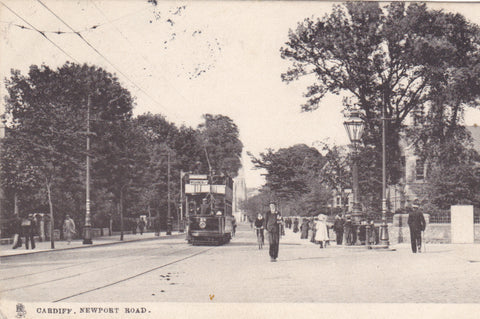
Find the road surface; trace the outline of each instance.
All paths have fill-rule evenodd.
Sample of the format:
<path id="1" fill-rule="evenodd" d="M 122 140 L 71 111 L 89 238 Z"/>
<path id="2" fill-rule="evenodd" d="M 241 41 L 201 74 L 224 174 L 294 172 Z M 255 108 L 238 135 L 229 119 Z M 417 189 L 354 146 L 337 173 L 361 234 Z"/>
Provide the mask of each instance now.
<path id="1" fill-rule="evenodd" d="M 269 261 L 268 245 L 262 250 L 258 249 L 253 231 L 246 225 L 240 225 L 237 235 L 230 244 L 222 246 L 190 246 L 181 238 L 160 239 L 81 249 L 47 252 L 1 258 L 0 291 L 3 299 L 25 302 L 208 302 L 250 302 L 377 303 L 477 303 L 480 298 L 480 247 L 473 245 L 430 245 L 426 254 L 412 254 L 407 245 L 397 246 L 395 251 L 382 251 L 340 247 L 333 245 L 322 249 L 288 230 L 286 236 L 281 239 L 279 260 L 276 264 Z"/>

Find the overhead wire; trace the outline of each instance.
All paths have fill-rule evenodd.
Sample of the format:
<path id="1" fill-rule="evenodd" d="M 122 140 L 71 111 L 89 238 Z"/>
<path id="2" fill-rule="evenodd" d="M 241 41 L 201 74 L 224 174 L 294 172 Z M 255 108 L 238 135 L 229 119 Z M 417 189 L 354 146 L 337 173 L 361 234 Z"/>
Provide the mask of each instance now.
<path id="1" fill-rule="evenodd" d="M 60 21 L 76 34 L 76 35 L 101 57 L 111 66 L 119 73 L 139 90 L 152 100 L 156 104 L 169 113 L 169 110 L 154 98 L 147 92 L 135 82 L 120 69 L 114 64 L 104 55 L 88 41 L 78 32 L 74 29 L 59 16 L 40 0 L 37 0 L 40 4 Z M 172 111 L 175 113 L 177 112 Z"/>
<path id="2" fill-rule="evenodd" d="M 190 104 L 191 102 L 176 88 L 171 84 L 163 74 L 161 71 L 160 73 L 154 63 L 151 62 L 144 54 L 140 53 L 140 55 L 145 62 L 153 68 L 156 72 L 156 73 L 160 75 L 164 81 L 174 89 L 186 102 Z M 119 28 L 115 26 L 115 30 L 129 43 L 131 47 L 135 47 L 133 43 L 130 40 Z M 90 0 L 91 2 L 97 10 L 97 11 L 101 13 L 107 21 L 111 22 L 101 8 L 99 8 L 95 2 L 95 0 Z"/>
<path id="3" fill-rule="evenodd" d="M 106 25 L 112 24 L 118 21 L 123 19 L 150 9 L 151 8 L 147 7 L 124 15 L 115 19 L 111 20 L 107 22 L 96 24 L 89 27 L 83 28 L 85 29 L 75 31 L 75 32 L 71 31 L 57 30 L 58 31 L 52 30 L 39 30 L 39 31 L 44 33 L 65 34 L 81 33 L 88 32 L 94 30 L 95 30 Z M 0 21 L 0 23 L 4 23 L 13 25 L 21 29 L 31 30 L 34 31 L 38 31 L 33 28 L 7 21 Z"/>
<path id="4" fill-rule="evenodd" d="M 1 4 L 12 13 L 28 25 L 34 30 L 40 34 L 58 49 L 63 53 L 74 61 L 78 63 L 80 63 L 78 61 L 52 40 L 46 36 L 45 32 L 43 32 L 34 26 L 8 6 L 2 1 L 0 1 L 0 5 Z"/>

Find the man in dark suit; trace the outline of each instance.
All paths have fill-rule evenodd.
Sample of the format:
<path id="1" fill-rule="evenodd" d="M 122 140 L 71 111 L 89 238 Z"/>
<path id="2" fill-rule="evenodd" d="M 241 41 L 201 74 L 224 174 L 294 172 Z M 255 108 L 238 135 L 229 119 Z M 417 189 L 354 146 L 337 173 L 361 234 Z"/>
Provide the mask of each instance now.
<path id="1" fill-rule="evenodd" d="M 421 232 L 425 230 L 426 224 L 423 214 L 419 211 L 417 207 L 414 207 L 412 211 L 409 214 L 408 219 L 408 223 L 410 231 L 411 243 L 412 253 L 416 253 L 421 251 Z"/>
<path id="2" fill-rule="evenodd" d="M 271 262 L 276 262 L 278 257 L 280 235 L 282 219 L 280 212 L 276 209 L 276 204 L 272 202 L 270 205 L 270 209 L 265 215 L 265 227 L 268 232 L 269 244 L 270 245 L 269 249 L 269 253 L 271 258 Z"/>

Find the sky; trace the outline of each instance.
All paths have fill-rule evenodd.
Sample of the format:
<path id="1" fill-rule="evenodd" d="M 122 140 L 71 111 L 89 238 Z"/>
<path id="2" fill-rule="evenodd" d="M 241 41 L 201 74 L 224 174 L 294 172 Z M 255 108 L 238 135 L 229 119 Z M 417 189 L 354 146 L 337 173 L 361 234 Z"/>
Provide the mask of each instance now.
<path id="1" fill-rule="evenodd" d="M 2 80 L 0 94 L 5 95 L 3 79 L 9 76 L 10 69 L 18 69 L 26 74 L 30 65 L 43 63 L 53 68 L 63 65 L 67 61 L 99 65 L 117 76 L 121 84 L 130 90 L 136 101 L 134 115 L 146 113 L 161 114 L 178 125 L 197 126 L 205 113 L 228 115 L 238 125 L 244 148 L 242 159 L 247 187 L 259 187 L 263 182 L 262 172 L 253 168 L 247 151 L 257 156 L 268 148 L 277 149 L 301 143 L 317 147 L 316 141 L 343 144 L 349 143 L 343 124 L 341 96 L 326 96 L 317 111 L 302 114 L 300 106 L 306 101 L 302 94 L 309 83 L 306 79 L 288 84 L 281 81 L 281 73 L 286 71 L 291 63 L 280 58 L 280 49 L 288 39 L 288 31 L 295 28 L 299 21 L 312 16 L 320 17 L 331 11 L 333 3 L 326 1 L 289 2 L 285 1 L 198 1 L 192 2 L 160 1 L 156 7 L 144 0 L 82 0 L 78 1 L 40 0 L 0 0 L 0 75 Z M 472 22 L 480 24 L 480 3 L 428 3 L 432 7 L 462 13 Z M 480 110 L 466 112 L 465 121 L 467 125 L 480 124 Z M 33 29 L 41 30 L 49 40 Z"/>

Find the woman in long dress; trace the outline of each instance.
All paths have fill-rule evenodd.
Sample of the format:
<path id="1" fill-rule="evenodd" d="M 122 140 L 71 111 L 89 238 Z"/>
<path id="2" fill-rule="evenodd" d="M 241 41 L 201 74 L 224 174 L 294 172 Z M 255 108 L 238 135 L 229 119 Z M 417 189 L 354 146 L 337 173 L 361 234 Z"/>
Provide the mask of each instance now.
<path id="1" fill-rule="evenodd" d="M 66 215 L 65 221 L 64 222 L 63 229 L 65 237 L 69 245 L 72 239 L 72 238 L 76 231 L 75 226 L 73 219 L 71 219 L 69 215 Z"/>
<path id="2" fill-rule="evenodd" d="M 320 248 L 324 248 L 326 246 L 326 242 L 329 240 L 327 226 L 326 221 L 328 216 L 321 214 L 319 215 L 318 216 L 318 221 L 316 224 L 316 228 L 315 241 L 320 243 Z"/>

